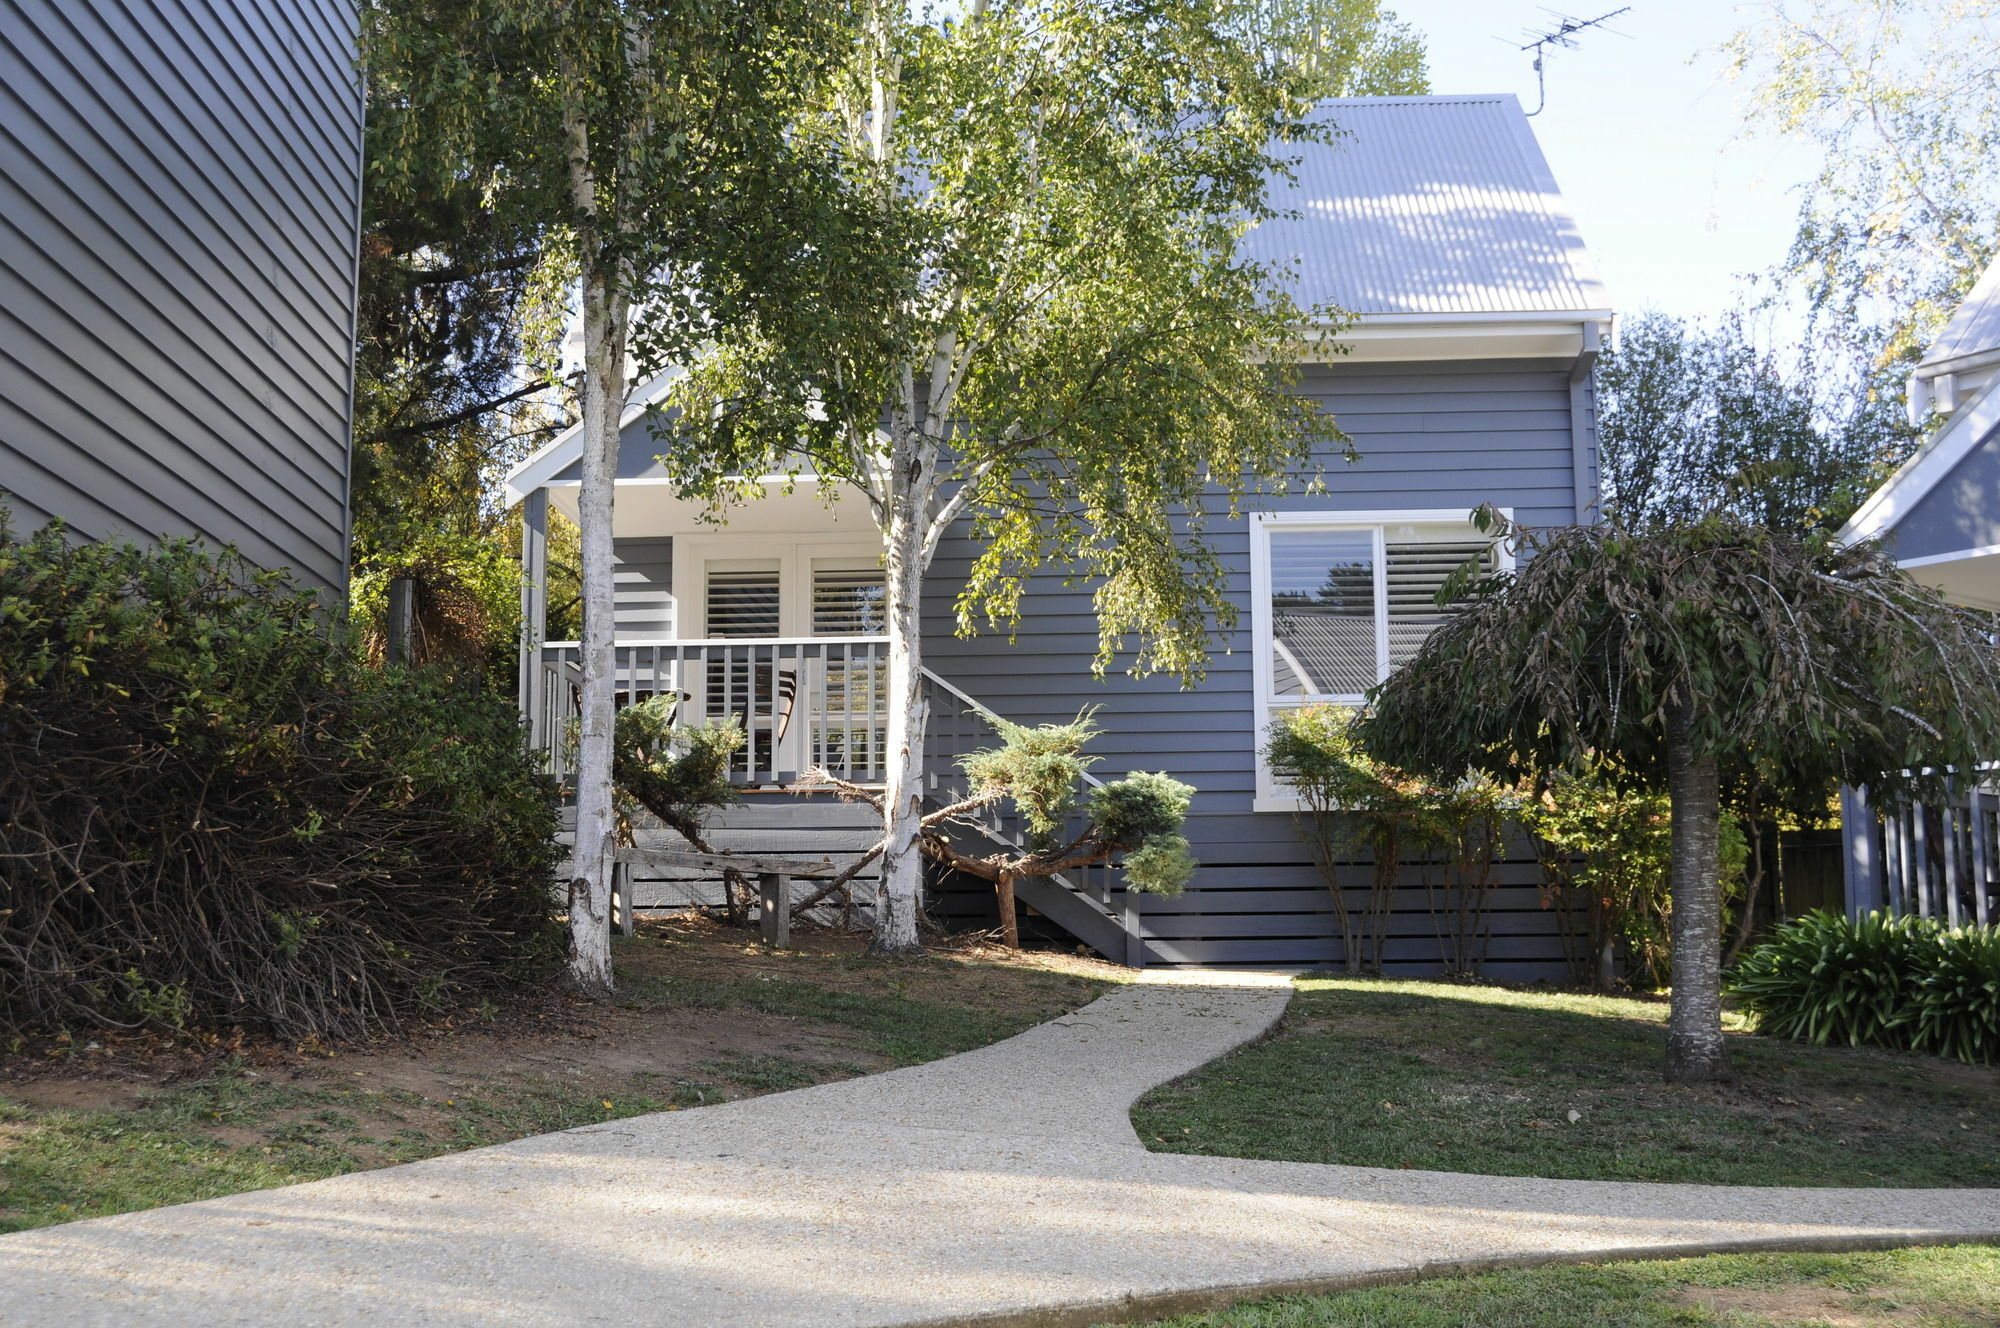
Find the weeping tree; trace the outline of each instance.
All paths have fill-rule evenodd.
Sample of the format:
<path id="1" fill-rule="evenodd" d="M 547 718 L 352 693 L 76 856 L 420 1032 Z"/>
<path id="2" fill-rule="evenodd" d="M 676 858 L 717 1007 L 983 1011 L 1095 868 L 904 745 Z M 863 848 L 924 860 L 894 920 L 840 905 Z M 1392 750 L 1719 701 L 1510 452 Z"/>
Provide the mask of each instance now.
<path id="1" fill-rule="evenodd" d="M 834 49 L 847 11 L 810 0 L 695 0 L 691 3 L 587 0 L 374 0 L 364 10 L 364 48 L 371 84 L 371 169 L 385 204 L 422 201 L 442 189 L 476 197 L 514 243 L 535 256 L 537 282 L 575 300 L 585 338 L 579 384 L 583 440 L 581 478 L 582 685 L 575 844 L 568 875 L 573 985 L 590 994 L 610 993 L 609 920 L 613 803 L 614 660 L 612 518 L 618 435 L 635 357 L 660 364 L 691 352 L 719 324 L 798 294 L 795 257 L 812 248 L 815 208 L 837 194 L 809 187 L 816 164 L 789 134 L 795 112 Z M 646 309 L 643 343 L 634 346 L 633 310 Z"/>
<path id="2" fill-rule="evenodd" d="M 1731 1076 L 1720 1020 L 1720 771 L 1726 762 L 1751 770 L 1770 787 L 1829 796 L 1840 783 L 1871 784 L 1888 800 L 1937 792 L 1951 776 L 2000 751 L 2000 671 L 1990 616 L 1959 609 L 1907 578 L 1875 547 L 1844 548 L 1760 528 L 1726 515 L 1634 533 L 1607 526 L 1522 531 L 1482 508 L 1481 525 L 1517 542 L 1521 567 L 1459 586 L 1461 611 L 1430 637 L 1420 655 L 1378 688 L 1361 739 L 1378 758 L 1445 778 L 1472 766 L 1509 781 L 1606 762 L 1668 795 L 1671 808 L 1672 995 L 1667 1071 L 1670 1082 L 1703 1082 Z"/>
<path id="3" fill-rule="evenodd" d="M 923 617 L 926 577 L 949 531 L 969 529 L 974 554 L 956 603 L 959 631 L 1017 622 L 1031 574 L 1049 567 L 1096 585 L 1100 672 L 1136 640 L 1132 671 L 1199 677 L 1212 633 L 1235 618 L 1205 523 L 1254 488 L 1296 481 L 1335 432 L 1313 403 L 1287 388 L 1301 333 L 1333 317 L 1294 303 L 1282 272 L 1241 245 L 1247 228 L 1275 214 L 1268 188 L 1294 141 L 1326 137 L 1312 100 L 1318 76 L 1245 36 L 1257 9 L 1251 3 L 1018 0 L 972 5 L 951 21 L 917 19 L 900 0 L 863 4 L 860 33 L 822 105 L 796 131 L 838 156 L 847 195 L 868 207 L 874 223 L 828 241 L 807 258 L 828 296 L 810 319 L 742 321 L 724 328 L 679 385 L 665 462 L 687 494 L 726 503 L 747 496 L 743 476 L 810 474 L 861 495 L 881 534 L 886 587 L 888 750 L 874 950 L 897 954 L 919 948 L 924 728 Z"/>

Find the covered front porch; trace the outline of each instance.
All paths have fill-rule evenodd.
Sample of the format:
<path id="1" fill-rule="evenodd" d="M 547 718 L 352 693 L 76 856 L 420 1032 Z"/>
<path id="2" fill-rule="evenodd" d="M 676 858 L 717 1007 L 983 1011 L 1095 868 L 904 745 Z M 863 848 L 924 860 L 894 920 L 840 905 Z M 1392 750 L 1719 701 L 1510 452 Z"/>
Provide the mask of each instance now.
<path id="1" fill-rule="evenodd" d="M 873 785 L 882 782 L 887 715 L 887 638 L 877 634 L 840 638 L 763 637 L 622 641 L 614 648 L 616 703 L 621 706 L 664 696 L 678 698 L 681 722 L 735 723 L 747 739 L 731 759 L 730 782 L 750 788 L 793 788 L 802 772 L 818 767 L 850 783 Z M 531 749 L 539 754 L 547 771 L 561 779 L 573 770 L 575 726 L 582 683 L 581 646 L 569 640 L 539 644 L 524 697 Z"/>
<path id="2" fill-rule="evenodd" d="M 879 535 L 863 500 L 844 486 L 820 484 L 814 477 L 766 476 L 763 492 L 724 510 L 682 498 L 655 458 L 641 454 L 654 446 L 642 422 L 628 422 L 614 506 L 615 693 L 620 706 L 661 697 L 675 698 L 680 723 L 734 723 L 747 735 L 728 772 L 732 783 L 748 788 L 787 789 L 815 766 L 857 785 L 882 781 L 887 718 L 887 657 Z M 549 543 L 552 517 L 577 521 L 578 467 L 574 446 L 553 446 L 525 460 L 508 478 L 508 497 L 522 507 L 523 622 L 519 682 L 530 745 L 548 772 L 561 778 L 572 770 L 583 661 L 580 641 L 549 636 Z"/>

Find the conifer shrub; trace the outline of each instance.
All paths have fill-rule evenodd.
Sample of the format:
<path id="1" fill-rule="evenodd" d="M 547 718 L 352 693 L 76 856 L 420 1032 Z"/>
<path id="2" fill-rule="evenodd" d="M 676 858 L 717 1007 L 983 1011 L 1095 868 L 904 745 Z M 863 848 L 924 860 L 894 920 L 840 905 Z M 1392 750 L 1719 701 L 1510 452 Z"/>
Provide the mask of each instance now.
<path id="1" fill-rule="evenodd" d="M 17 539 L 0 508 L 0 1035 L 15 1037 L 72 1028 L 241 1028 L 288 1038 L 362 1036 L 480 990 L 552 976 L 563 955 L 554 925 L 555 813 L 524 752 L 514 707 L 504 698 L 442 673 L 368 668 L 318 599 L 286 578 L 181 541 L 155 548 L 71 542 L 57 526 Z"/>

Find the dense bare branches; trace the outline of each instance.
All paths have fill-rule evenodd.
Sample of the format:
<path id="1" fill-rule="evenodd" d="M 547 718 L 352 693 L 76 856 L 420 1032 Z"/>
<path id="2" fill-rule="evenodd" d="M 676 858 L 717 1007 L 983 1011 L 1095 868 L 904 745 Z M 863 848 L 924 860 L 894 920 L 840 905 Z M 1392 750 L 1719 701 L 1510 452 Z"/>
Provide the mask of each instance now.
<path id="1" fill-rule="evenodd" d="M 528 768 L 511 705 L 432 675 L 360 668 L 320 624 L 315 601 L 228 558 L 218 562 L 179 544 L 155 554 L 103 545 L 68 547 L 57 530 L 14 544 L 0 521 L 0 1034 L 65 1027 L 244 1027 L 288 1037 L 364 1035 L 464 991 L 551 974 L 561 951 L 551 924 L 554 813 Z"/>

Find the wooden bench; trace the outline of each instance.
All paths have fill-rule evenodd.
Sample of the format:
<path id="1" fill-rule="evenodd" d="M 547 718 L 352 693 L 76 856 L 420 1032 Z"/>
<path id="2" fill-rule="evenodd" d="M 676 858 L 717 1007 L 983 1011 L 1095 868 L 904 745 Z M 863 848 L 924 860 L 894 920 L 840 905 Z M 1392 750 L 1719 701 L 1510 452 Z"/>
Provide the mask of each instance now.
<path id="1" fill-rule="evenodd" d="M 790 878 L 827 879 L 840 875 L 844 868 L 830 861 L 621 846 L 614 853 L 613 920 L 621 935 L 635 934 L 629 868 L 637 866 L 707 870 L 717 872 L 733 870 L 758 877 L 759 886 L 760 935 L 765 942 L 780 949 L 790 945 Z"/>

